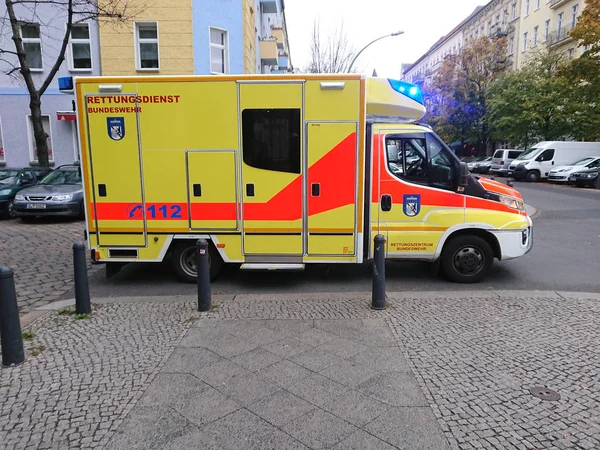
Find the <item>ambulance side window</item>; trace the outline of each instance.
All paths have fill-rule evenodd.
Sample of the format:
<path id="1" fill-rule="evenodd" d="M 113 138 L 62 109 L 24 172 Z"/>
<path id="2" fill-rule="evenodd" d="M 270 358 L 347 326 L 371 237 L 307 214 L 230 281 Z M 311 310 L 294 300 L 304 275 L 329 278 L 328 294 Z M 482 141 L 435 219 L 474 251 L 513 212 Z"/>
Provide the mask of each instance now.
<path id="1" fill-rule="evenodd" d="M 245 109 L 242 113 L 242 127 L 243 161 L 249 166 L 259 169 L 300 174 L 301 170 L 301 145 L 300 136 L 301 130 L 300 109 Z"/>
<path id="2" fill-rule="evenodd" d="M 394 136 L 386 138 L 388 168 L 396 177 L 415 183 L 424 184 L 428 184 L 428 168 L 426 152 L 426 142 L 424 138 L 415 136 L 407 137 Z"/>

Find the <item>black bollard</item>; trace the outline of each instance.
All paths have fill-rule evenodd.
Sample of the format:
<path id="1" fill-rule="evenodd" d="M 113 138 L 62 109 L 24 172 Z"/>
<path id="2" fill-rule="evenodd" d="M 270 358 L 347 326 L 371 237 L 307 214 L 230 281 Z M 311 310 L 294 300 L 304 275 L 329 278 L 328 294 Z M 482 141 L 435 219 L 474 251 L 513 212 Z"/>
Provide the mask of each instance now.
<path id="1" fill-rule="evenodd" d="M 17 365 L 23 363 L 25 359 L 21 328 L 18 310 L 16 294 L 14 282 L 14 274 L 13 270 L 5 266 L 0 266 L 0 335 L 2 354 L 2 364 L 5 366 Z"/>
<path id="2" fill-rule="evenodd" d="M 373 272 L 372 303 L 371 308 L 377 310 L 381 310 L 385 309 L 386 298 L 385 275 L 385 239 L 383 235 L 379 234 L 374 237 L 374 249 Z"/>
<path id="3" fill-rule="evenodd" d="M 210 274 L 210 267 L 208 247 L 208 241 L 204 239 L 197 240 L 197 250 L 196 254 L 197 258 L 197 278 L 198 300 L 198 311 L 203 312 L 211 311 L 211 297 Z"/>
<path id="4" fill-rule="evenodd" d="M 76 314 L 90 314 L 91 312 L 90 296 L 89 292 L 85 244 L 80 241 L 76 241 L 73 245 L 74 277 L 76 305 Z"/>

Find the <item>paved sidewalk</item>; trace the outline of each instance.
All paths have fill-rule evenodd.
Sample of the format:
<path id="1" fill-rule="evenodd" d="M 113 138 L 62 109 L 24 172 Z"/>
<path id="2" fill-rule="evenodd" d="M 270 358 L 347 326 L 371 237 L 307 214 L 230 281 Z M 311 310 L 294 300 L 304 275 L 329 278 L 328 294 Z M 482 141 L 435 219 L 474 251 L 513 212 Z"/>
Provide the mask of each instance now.
<path id="1" fill-rule="evenodd" d="M 600 448 L 600 353 L 596 320 L 600 312 L 600 294 L 493 292 L 448 293 L 390 294 L 390 308 L 379 313 L 368 308 L 368 294 L 215 297 L 212 313 L 198 314 L 193 298 L 97 299 L 92 316 L 81 319 L 54 309 L 66 304 L 48 305 L 39 318 L 25 327 L 34 337 L 26 342 L 27 361 L 22 366 L 0 369 L 0 441 L 2 448 L 210 449 L 413 449 Z M 532 396 L 528 389 L 545 385 L 561 395 L 558 401 L 544 401 Z"/>

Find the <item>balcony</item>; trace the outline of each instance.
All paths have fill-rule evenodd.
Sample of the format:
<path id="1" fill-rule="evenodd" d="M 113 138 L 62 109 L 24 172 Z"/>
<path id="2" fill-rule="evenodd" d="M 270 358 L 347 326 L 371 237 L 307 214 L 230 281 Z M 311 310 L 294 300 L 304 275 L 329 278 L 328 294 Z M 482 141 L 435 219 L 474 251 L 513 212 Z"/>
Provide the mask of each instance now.
<path id="1" fill-rule="evenodd" d="M 288 70 L 289 66 L 289 56 L 286 54 L 280 53 L 279 56 L 278 61 L 278 65 L 280 69 L 284 70 Z"/>
<path id="2" fill-rule="evenodd" d="M 277 0 L 260 0 L 261 9 L 263 13 L 268 14 L 276 14 L 278 11 L 277 4 Z"/>
<path id="3" fill-rule="evenodd" d="M 277 40 L 277 45 L 279 49 L 284 49 L 285 43 L 285 37 L 284 33 L 283 28 L 279 27 L 272 27 L 271 30 L 271 36 Z"/>
<path id="4" fill-rule="evenodd" d="M 571 30 L 574 28 L 570 23 L 569 25 L 558 29 L 554 32 L 550 33 L 546 42 L 548 46 L 553 46 L 559 44 L 569 41 L 573 39 L 570 35 Z"/>
<path id="5" fill-rule="evenodd" d="M 551 9 L 555 9 L 569 2 L 571 0 L 551 0 L 548 5 Z"/>
<path id="6" fill-rule="evenodd" d="M 277 40 L 274 38 L 269 38 L 267 39 L 262 39 L 260 42 L 260 54 L 261 60 L 264 65 L 278 65 L 278 55 Z"/>

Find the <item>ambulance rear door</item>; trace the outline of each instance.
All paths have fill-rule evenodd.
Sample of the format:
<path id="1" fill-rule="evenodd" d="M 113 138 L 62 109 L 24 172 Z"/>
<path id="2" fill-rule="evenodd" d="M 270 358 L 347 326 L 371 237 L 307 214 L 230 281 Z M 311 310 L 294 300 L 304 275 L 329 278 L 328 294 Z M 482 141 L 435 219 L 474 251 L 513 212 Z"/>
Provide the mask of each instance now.
<path id="1" fill-rule="evenodd" d="M 142 247 L 147 246 L 146 210 L 143 192 L 143 183 L 141 155 L 139 136 L 139 107 L 135 85 L 123 85 L 119 94 L 89 93 L 85 95 L 85 99 L 92 178 L 93 219 L 96 226 L 98 245 L 102 247 Z"/>

